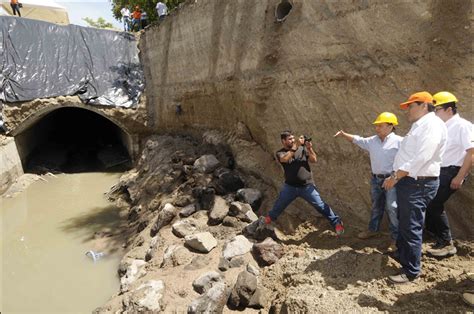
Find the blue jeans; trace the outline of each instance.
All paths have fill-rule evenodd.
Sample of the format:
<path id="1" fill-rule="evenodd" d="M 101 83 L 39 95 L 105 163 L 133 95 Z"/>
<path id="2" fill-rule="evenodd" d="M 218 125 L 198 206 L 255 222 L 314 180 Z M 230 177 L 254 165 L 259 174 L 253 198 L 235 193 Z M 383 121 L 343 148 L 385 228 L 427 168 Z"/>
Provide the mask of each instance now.
<path id="1" fill-rule="evenodd" d="M 130 31 L 130 18 L 128 17 L 123 17 L 124 32 L 125 31 Z"/>
<path id="2" fill-rule="evenodd" d="M 399 214 L 399 236 L 397 240 L 397 244 L 400 262 L 402 266 L 403 271 L 408 277 L 413 278 L 419 275 L 421 271 L 422 235 L 426 209 L 428 205 L 435 196 L 437 192 L 439 184 L 439 179 L 422 179 L 416 180 L 410 177 L 404 177 L 397 183 L 397 194 Z"/>
<path id="3" fill-rule="evenodd" d="M 398 221 L 397 196 L 395 187 L 389 190 L 388 191 L 382 188 L 382 185 L 385 179 L 386 178 L 378 178 L 373 176 L 371 182 L 371 191 L 372 205 L 371 218 L 369 224 L 369 230 L 375 232 L 379 231 L 380 225 L 385 211 L 386 211 L 389 219 L 389 228 L 391 233 L 391 237 L 393 240 L 397 240 L 398 234 Z"/>
<path id="4" fill-rule="evenodd" d="M 278 217 L 288 205 L 298 197 L 300 197 L 307 201 L 310 204 L 320 213 L 328 219 L 332 226 L 335 226 L 336 224 L 341 222 L 339 216 L 335 214 L 331 208 L 322 200 L 319 193 L 316 188 L 314 184 L 308 184 L 304 186 L 300 187 L 296 187 L 289 185 L 285 183 L 282 188 L 280 192 L 279 196 L 269 214 L 272 221 L 276 220 Z"/>

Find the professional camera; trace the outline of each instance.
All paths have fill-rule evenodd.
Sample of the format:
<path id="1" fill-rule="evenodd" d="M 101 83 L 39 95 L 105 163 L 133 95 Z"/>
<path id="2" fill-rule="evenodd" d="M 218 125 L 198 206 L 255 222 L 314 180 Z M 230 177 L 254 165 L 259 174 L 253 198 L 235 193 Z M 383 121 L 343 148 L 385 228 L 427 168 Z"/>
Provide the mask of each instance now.
<path id="1" fill-rule="evenodd" d="M 304 139 L 304 143 L 309 142 L 313 141 L 312 140 L 312 138 L 307 135 L 303 135 Z"/>

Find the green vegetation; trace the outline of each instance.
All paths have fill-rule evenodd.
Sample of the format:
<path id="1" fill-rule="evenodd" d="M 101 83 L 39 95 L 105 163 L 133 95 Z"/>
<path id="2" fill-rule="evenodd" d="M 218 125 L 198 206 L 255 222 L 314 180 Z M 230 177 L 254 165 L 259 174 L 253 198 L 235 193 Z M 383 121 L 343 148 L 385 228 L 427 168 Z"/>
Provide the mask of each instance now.
<path id="1" fill-rule="evenodd" d="M 96 20 L 93 19 L 88 17 L 83 18 L 83 19 L 89 26 L 97 28 L 114 28 L 113 24 L 109 22 L 107 22 L 104 18 L 100 17 Z"/>

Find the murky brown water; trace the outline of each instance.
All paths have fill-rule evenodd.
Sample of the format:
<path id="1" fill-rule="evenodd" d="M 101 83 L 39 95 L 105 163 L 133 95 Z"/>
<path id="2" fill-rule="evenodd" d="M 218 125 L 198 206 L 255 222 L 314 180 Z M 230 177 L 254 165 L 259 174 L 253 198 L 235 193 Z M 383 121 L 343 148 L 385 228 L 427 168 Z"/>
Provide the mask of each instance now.
<path id="1" fill-rule="evenodd" d="M 60 175 L 56 178 L 48 178 L 48 182 L 40 181 L 35 182 L 25 191 L 13 198 L 0 199 L 1 234 L 0 249 L 2 259 L 0 273 L 0 313 L 25 312 L 42 312 L 46 313 L 57 312 L 90 312 L 95 308 L 105 303 L 119 288 L 117 270 L 120 258 L 117 253 L 108 255 L 94 263 L 85 253 L 92 249 L 99 251 L 119 248 L 120 244 L 98 239 L 93 235 L 100 231 L 114 229 L 119 223 L 118 211 L 106 200 L 103 194 L 118 180 L 119 174 L 101 173 L 85 173 L 81 174 Z"/>

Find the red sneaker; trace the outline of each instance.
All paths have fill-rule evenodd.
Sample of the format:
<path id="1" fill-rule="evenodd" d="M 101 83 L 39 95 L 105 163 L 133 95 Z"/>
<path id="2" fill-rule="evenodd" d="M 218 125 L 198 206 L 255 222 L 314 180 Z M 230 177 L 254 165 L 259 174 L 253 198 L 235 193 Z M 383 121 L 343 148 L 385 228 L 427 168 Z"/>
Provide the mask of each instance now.
<path id="1" fill-rule="evenodd" d="M 270 216 L 268 215 L 266 216 L 265 217 L 265 221 L 264 219 L 265 224 L 271 224 L 272 220 Z"/>
<path id="2" fill-rule="evenodd" d="M 335 231 L 337 235 L 338 236 L 342 235 L 344 233 L 344 229 L 343 222 L 341 221 L 335 225 Z"/>

